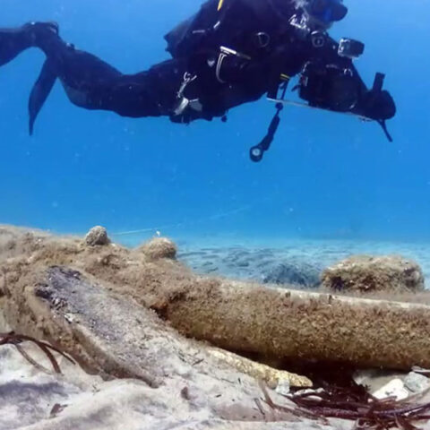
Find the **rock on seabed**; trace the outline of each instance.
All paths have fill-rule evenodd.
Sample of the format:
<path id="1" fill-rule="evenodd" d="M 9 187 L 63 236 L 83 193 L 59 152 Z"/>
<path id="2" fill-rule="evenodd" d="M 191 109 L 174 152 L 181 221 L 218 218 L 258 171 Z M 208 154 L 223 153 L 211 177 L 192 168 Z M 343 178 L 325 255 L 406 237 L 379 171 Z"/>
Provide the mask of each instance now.
<path id="1" fill-rule="evenodd" d="M 322 286 L 326 289 L 335 292 L 354 292 L 365 293 L 384 292 L 403 293 L 424 291 L 424 276 L 422 271 L 418 264 L 408 259 L 398 256 L 353 256 L 334 265 L 326 269 L 322 275 Z"/>

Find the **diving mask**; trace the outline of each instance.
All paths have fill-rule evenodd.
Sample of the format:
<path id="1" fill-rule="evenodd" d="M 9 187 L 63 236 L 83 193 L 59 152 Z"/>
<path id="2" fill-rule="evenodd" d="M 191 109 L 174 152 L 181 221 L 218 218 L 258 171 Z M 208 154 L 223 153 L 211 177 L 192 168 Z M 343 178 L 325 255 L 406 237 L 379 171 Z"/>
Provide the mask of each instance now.
<path id="1" fill-rule="evenodd" d="M 309 15 L 313 18 L 324 24 L 329 24 L 333 22 L 340 21 L 346 16 L 348 12 L 348 8 L 343 4 L 343 0 L 309 0 L 304 8 Z"/>

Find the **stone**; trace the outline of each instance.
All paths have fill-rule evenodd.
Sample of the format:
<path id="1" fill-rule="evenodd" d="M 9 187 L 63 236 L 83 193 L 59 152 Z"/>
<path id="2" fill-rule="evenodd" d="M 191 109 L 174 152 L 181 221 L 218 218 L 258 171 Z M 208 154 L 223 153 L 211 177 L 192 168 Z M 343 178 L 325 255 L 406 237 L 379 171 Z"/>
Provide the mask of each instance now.
<path id="1" fill-rule="evenodd" d="M 404 380 L 407 372 L 403 371 L 396 371 L 379 368 L 374 368 L 372 369 L 360 369 L 355 371 L 353 377 L 354 381 L 359 385 L 366 386 L 371 393 L 376 392 L 383 388 L 393 380 L 396 379 Z"/>
<path id="2" fill-rule="evenodd" d="M 364 293 L 383 292 L 404 293 L 415 292 L 424 290 L 424 276 L 422 271 L 418 264 L 412 261 L 399 256 L 364 256 L 354 256 L 340 262 L 326 269 L 322 275 L 322 287 L 333 292 L 355 292 Z"/>
<path id="3" fill-rule="evenodd" d="M 401 379 L 394 379 L 379 390 L 374 393 L 373 392 L 373 396 L 381 400 L 386 398 L 395 397 L 398 401 L 406 399 L 409 397 L 409 393 Z"/>
<path id="4" fill-rule="evenodd" d="M 89 246 L 105 246 L 109 244 L 110 244 L 110 240 L 108 236 L 107 231 L 104 227 L 100 226 L 95 226 L 89 231 L 85 237 L 85 243 Z"/>
<path id="5" fill-rule="evenodd" d="M 415 394 L 418 394 L 423 392 L 430 387 L 430 379 L 425 376 L 414 372 L 410 372 L 406 377 L 404 381 L 405 387 L 410 391 Z"/>
<path id="6" fill-rule="evenodd" d="M 172 241 L 166 238 L 160 237 L 156 237 L 144 245 L 140 248 L 143 253 L 148 257 L 155 260 L 162 259 L 175 259 L 177 254 L 177 249 L 176 244 Z"/>

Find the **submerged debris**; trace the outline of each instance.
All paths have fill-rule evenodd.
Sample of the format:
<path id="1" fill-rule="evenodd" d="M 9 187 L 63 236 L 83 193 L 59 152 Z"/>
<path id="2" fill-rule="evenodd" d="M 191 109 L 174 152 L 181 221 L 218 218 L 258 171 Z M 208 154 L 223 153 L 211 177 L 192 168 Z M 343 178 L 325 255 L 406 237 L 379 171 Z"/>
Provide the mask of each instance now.
<path id="1" fill-rule="evenodd" d="M 0 333 L 0 346 L 9 344 L 15 346 L 19 352 L 28 362 L 36 367 L 40 370 L 48 371 L 42 366 L 38 363 L 31 357 L 27 353 L 22 347 L 21 344 L 24 342 L 32 342 L 38 346 L 45 354 L 51 363 L 55 373 L 60 374 L 62 373 L 58 362 L 53 353 L 54 352 L 58 353 L 69 361 L 73 364 L 75 364 L 74 360 L 64 353 L 57 348 L 45 342 L 41 341 L 29 336 L 21 335 L 12 332 L 8 333 Z"/>
<path id="2" fill-rule="evenodd" d="M 207 353 L 211 356 L 247 375 L 259 380 L 262 380 L 270 386 L 278 387 L 280 390 L 289 391 L 290 387 L 313 387 L 312 381 L 309 378 L 293 373 L 276 369 L 268 366 L 245 358 L 218 348 L 212 348 L 207 350 Z"/>

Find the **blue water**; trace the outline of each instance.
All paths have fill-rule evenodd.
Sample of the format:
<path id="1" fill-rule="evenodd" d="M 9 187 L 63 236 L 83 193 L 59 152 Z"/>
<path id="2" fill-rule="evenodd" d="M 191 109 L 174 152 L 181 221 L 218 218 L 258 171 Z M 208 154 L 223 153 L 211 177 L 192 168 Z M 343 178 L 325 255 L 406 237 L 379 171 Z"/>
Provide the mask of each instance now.
<path id="1" fill-rule="evenodd" d="M 352 37 L 366 42 L 366 53 L 356 64 L 368 85 L 372 84 L 374 72 L 387 72 L 386 85 L 397 101 L 398 116 L 388 124 L 396 142 L 389 144 L 376 124 L 363 124 L 351 117 L 294 108 L 286 109 L 276 142 L 262 164 L 252 164 L 248 158 L 248 149 L 262 138 L 273 113 L 273 105 L 264 100 L 231 111 L 228 124 L 200 122 L 187 126 L 173 124 L 165 119 L 125 119 L 110 113 L 85 111 L 69 103 L 60 85 L 56 86 L 37 123 L 34 138 L 27 135 L 27 98 L 44 58 L 38 51 L 29 51 L 0 70 L 0 222 L 43 228 L 59 232 L 83 232 L 95 224 L 104 225 L 113 233 L 145 229 L 141 236 L 152 235 L 156 230 L 179 239 L 191 237 L 258 237 L 263 239 L 304 237 L 385 239 L 394 240 L 430 240 L 430 120 L 428 103 L 430 99 L 430 60 L 428 44 L 430 39 L 430 2 L 423 0 L 346 0 L 351 11 L 346 20 L 333 28 L 331 35 Z M 103 58 L 124 72 L 138 72 L 167 57 L 163 35 L 200 6 L 200 0 L 130 0 L 126 2 L 101 0 L 1 0 L 0 26 L 17 26 L 29 20 L 55 20 L 60 23 L 63 38 Z"/>

